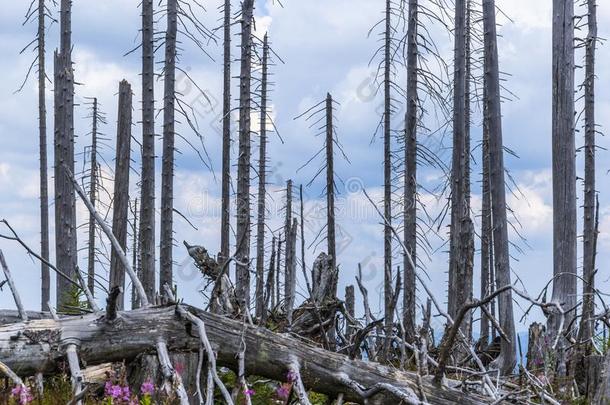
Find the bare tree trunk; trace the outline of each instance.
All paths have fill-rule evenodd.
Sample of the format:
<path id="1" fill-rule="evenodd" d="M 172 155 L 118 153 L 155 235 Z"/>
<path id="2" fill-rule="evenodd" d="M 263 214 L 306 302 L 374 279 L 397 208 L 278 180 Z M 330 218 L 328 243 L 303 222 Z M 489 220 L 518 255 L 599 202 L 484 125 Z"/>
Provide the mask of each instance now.
<path id="1" fill-rule="evenodd" d="M 595 154 L 596 142 L 595 95 L 595 61 L 597 37 L 597 8 L 595 0 L 588 0 L 588 35 L 586 45 L 585 90 L 585 165 L 583 243 L 583 301 L 582 318 L 579 331 L 579 342 L 587 342 L 592 338 L 594 330 L 595 290 L 595 249 L 594 242 L 595 236 L 596 182 Z"/>
<path id="2" fill-rule="evenodd" d="M 73 277 L 76 270 L 77 258 L 76 212 L 74 191 L 68 174 L 64 168 L 66 166 L 73 174 L 74 164 L 74 80 L 71 56 L 71 12 L 72 0 L 62 0 L 60 8 L 60 52 L 55 54 L 55 233 L 56 263 L 59 268 L 70 277 Z M 70 283 L 65 279 L 57 277 L 57 308 L 62 310 L 70 295 L 71 289 Z"/>
<path id="3" fill-rule="evenodd" d="M 127 240 L 127 229 L 129 205 L 129 182 L 130 160 L 132 113 L 132 93 L 130 84 L 124 80 L 119 85 L 119 103 L 115 171 L 113 209 L 113 221 L 112 232 L 117 239 L 122 249 L 126 252 Z M 109 288 L 110 292 L 115 287 L 120 287 L 121 291 L 117 298 L 117 308 L 121 311 L 124 307 L 125 269 L 114 248 L 111 254 L 111 261 L 109 281 Z"/>
<path id="4" fill-rule="evenodd" d="M 348 285 L 345 289 L 345 301 L 346 311 L 349 316 L 353 319 L 355 319 L 355 290 L 353 285 Z M 348 342 L 351 342 L 351 339 L 354 333 L 354 327 L 353 327 L 350 319 L 346 319 L 346 330 L 345 332 Z"/>
<path id="5" fill-rule="evenodd" d="M 175 76 L 177 51 L 176 47 L 177 27 L 177 0 L 167 0 L 167 28 L 165 40 L 164 105 L 162 175 L 161 198 L 160 272 L 159 291 L 162 292 L 165 284 L 173 285 L 173 191 L 175 127 Z"/>
<path id="6" fill-rule="evenodd" d="M 327 208 L 327 247 L 331 262 L 331 266 L 333 269 L 337 266 L 336 247 L 335 216 L 335 195 L 334 172 L 334 155 L 333 146 L 334 142 L 333 111 L 333 100 L 331 95 L 327 93 L 326 104 L 326 139 L 325 143 L 326 155 L 326 186 Z"/>
<path id="7" fill-rule="evenodd" d="M 491 234 L 492 230 L 491 221 L 491 205 L 490 182 L 489 139 L 490 135 L 488 106 L 486 102 L 484 101 L 484 106 L 482 152 L 482 162 L 483 166 L 482 179 L 482 199 L 481 222 L 481 293 L 480 295 L 481 299 L 487 296 L 491 293 L 491 285 L 493 282 L 490 274 L 492 247 L 491 248 L 492 241 Z M 481 310 L 480 333 L 480 342 L 485 346 L 489 343 L 490 331 L 490 320 L 486 311 Z M 486 89 L 484 89 L 484 100 L 488 98 Z M 488 310 L 490 305 L 485 306 Z"/>
<path id="8" fill-rule="evenodd" d="M 290 232 L 287 239 L 291 242 L 285 247 L 291 249 L 288 251 L 290 260 L 289 259 L 290 266 L 287 268 L 285 281 L 286 293 L 285 303 L 286 307 L 288 324 L 292 325 L 296 294 L 296 246 L 298 226 L 298 222 L 295 217 L 290 228 Z"/>
<path id="9" fill-rule="evenodd" d="M 565 310 L 572 309 L 576 305 L 577 283 L 576 275 L 577 261 L 576 179 L 574 119 L 574 0 L 553 0 L 553 103 L 552 126 L 553 184 L 553 217 L 554 275 L 552 300 L 562 305 Z M 559 332 L 559 315 L 550 315 L 548 329 L 552 338 Z M 565 325 L 571 325 L 575 314 L 571 312 L 566 314 Z"/>
<path id="10" fill-rule="evenodd" d="M 38 0 L 38 31 L 37 35 L 38 47 L 38 77 L 39 127 L 40 181 L 41 249 L 41 257 L 45 260 L 49 261 L 49 212 L 48 189 L 48 178 L 47 137 L 46 108 L 46 87 L 45 46 L 45 34 L 46 30 L 45 17 L 45 0 Z M 50 300 L 50 274 L 48 266 L 42 261 L 41 268 L 41 311 L 49 311 L 48 304 Z"/>
<path id="11" fill-rule="evenodd" d="M 231 165 L 230 159 L 231 139 L 231 0 L 224 0 L 224 45 L 223 96 L 223 120 L 222 167 L 222 179 L 221 204 L 222 208 L 221 219 L 221 239 L 220 262 L 224 262 L 229 256 L 230 235 L 230 205 Z"/>
<path id="12" fill-rule="evenodd" d="M 154 87 L 154 11 L 153 0 L 142 0 L 142 157 L 140 221 L 139 234 L 139 243 L 141 267 L 141 280 L 149 300 L 153 301 L 155 294 L 155 228 L 155 110 Z"/>
<path id="13" fill-rule="evenodd" d="M 460 309 L 471 296 L 472 284 L 468 282 L 466 236 L 468 232 L 469 213 L 467 209 L 467 202 L 465 178 L 466 118 L 466 71 L 467 65 L 466 56 L 466 38 L 468 34 L 466 30 L 466 0 L 456 0 L 455 7 L 455 36 L 453 114 L 453 148 L 451 182 L 451 216 L 450 239 L 449 277 L 448 300 L 448 312 L 451 317 L 455 317 Z M 470 314 L 467 314 L 461 326 L 462 331 L 466 336 L 470 336 Z"/>
<path id="14" fill-rule="evenodd" d="M 133 237 L 132 244 L 132 267 L 136 272 L 138 278 L 142 279 L 142 266 L 139 248 L 139 231 L 141 220 L 138 219 L 141 215 L 138 209 L 138 199 L 135 198 L 132 214 L 132 225 L 131 223 Z M 135 285 L 132 284 L 131 299 L 131 308 L 136 309 L 140 307 L 140 305 Z"/>
<path id="15" fill-rule="evenodd" d="M 493 232 L 496 272 L 496 284 L 498 288 L 511 285 L 509 246 L 506 207 L 505 175 L 503 153 L 501 102 L 498 49 L 497 45 L 495 0 L 483 0 L 485 56 L 485 73 L 486 101 L 489 126 L 489 139 L 490 185 L 493 221 Z M 494 361 L 503 374 L 508 374 L 512 372 L 516 363 L 515 341 L 516 337 L 513 313 L 512 290 L 507 290 L 498 297 L 499 320 L 500 326 L 510 341 L 502 339 L 500 357 Z"/>
<path id="16" fill-rule="evenodd" d="M 97 98 L 93 98 L 92 121 L 92 134 L 90 164 L 90 178 L 89 199 L 93 207 L 96 207 L 98 181 L 97 174 L 98 167 L 97 158 L 97 139 L 98 109 L 98 102 Z M 94 216 L 90 213 L 89 217 L 88 228 L 88 277 L 87 281 L 89 290 L 94 294 L 95 286 L 96 233 L 96 224 Z"/>
<path id="17" fill-rule="evenodd" d="M 385 20 L 384 71 L 384 114 L 383 119 L 384 141 L 384 216 L 388 222 L 384 227 L 384 327 L 384 331 L 387 338 L 384 340 L 383 351 L 384 357 L 388 352 L 391 341 L 391 337 L 393 326 L 393 316 L 392 301 L 393 297 L 392 274 L 392 232 L 391 228 L 392 212 L 392 178 L 391 145 L 391 37 L 392 33 L 391 18 L 391 0 L 386 0 Z"/>
<path id="18" fill-rule="evenodd" d="M 266 132 L 267 118 L 267 105 L 268 61 L 269 47 L 267 34 L 265 34 L 263 46 L 262 78 L 261 83 L 260 127 L 259 164 L 258 170 L 259 180 L 258 188 L 257 229 L 257 248 L 256 271 L 256 288 L 255 292 L 256 312 L 257 319 L 261 317 L 264 310 L 264 277 L 265 255 L 265 233 L 266 187 L 266 168 L 267 158 L 266 154 L 267 138 Z"/>
<path id="19" fill-rule="evenodd" d="M 289 179 L 287 182 L 286 191 L 286 206 L 284 230 L 285 235 L 284 274 L 284 303 L 288 320 L 291 323 L 292 312 L 294 307 L 294 301 L 292 283 L 292 273 L 294 256 L 293 258 L 292 254 L 292 194 L 293 182 Z"/>
<path id="20" fill-rule="evenodd" d="M 252 32 L 254 0 L 244 0 L 242 4 L 241 59 L 240 82 L 239 131 L 238 183 L 237 188 L 237 221 L 236 238 L 237 242 L 236 257 L 236 292 L 237 298 L 244 311 L 248 310 L 250 299 L 250 275 L 249 271 L 250 253 L 250 235 L 251 231 L 250 210 L 250 172 L 251 150 L 251 98 Z"/>
<path id="21" fill-rule="evenodd" d="M 411 267 L 411 263 L 417 264 L 417 138 L 418 112 L 418 75 L 417 71 L 418 51 L 418 26 L 419 22 L 418 11 L 418 0 L 409 0 L 407 40 L 407 110 L 405 120 L 406 125 L 405 132 L 405 151 L 404 202 L 404 242 L 411 255 L 411 261 L 405 256 L 403 261 L 404 275 L 403 310 L 403 324 L 405 331 L 405 338 L 408 343 L 413 343 L 415 338 L 416 290 L 415 269 Z"/>

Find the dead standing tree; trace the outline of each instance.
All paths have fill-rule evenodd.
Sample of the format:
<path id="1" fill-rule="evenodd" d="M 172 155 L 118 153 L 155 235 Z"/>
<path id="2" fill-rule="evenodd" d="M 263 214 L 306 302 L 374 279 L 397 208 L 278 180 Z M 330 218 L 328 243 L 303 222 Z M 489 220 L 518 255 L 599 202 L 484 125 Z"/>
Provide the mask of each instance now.
<path id="1" fill-rule="evenodd" d="M 511 286 L 510 262 L 506 200 L 504 159 L 503 155 L 502 122 L 499 63 L 496 28 L 496 11 L 495 0 L 483 0 L 484 39 L 485 47 L 485 109 L 489 135 L 489 153 L 490 189 L 493 220 L 493 235 L 496 271 L 496 286 Z M 512 372 L 516 363 L 515 341 L 516 337 L 513 310 L 512 291 L 508 290 L 498 296 L 499 323 L 504 335 L 502 340 L 500 356 L 496 361 L 496 366 L 502 373 L 507 374 Z"/>
<path id="2" fill-rule="evenodd" d="M 175 93 L 177 49 L 176 45 L 178 28 L 178 0 L 167 0 L 167 29 L 165 39 L 164 95 L 163 120 L 163 145 L 161 199 L 160 246 L 160 268 L 159 293 L 163 291 L 164 285 L 173 285 L 173 225 L 174 163 L 175 141 Z"/>
<path id="3" fill-rule="evenodd" d="M 155 293 L 155 232 L 156 228 L 155 221 L 155 143 L 155 116 L 154 79 L 154 9 L 153 0 L 142 0 L 142 11 L 142 158 L 140 222 L 138 240 L 142 273 L 141 277 L 148 299 L 153 300 Z"/>
<path id="4" fill-rule="evenodd" d="M 553 89 L 552 134 L 553 188 L 553 263 L 554 275 L 552 301 L 561 304 L 566 311 L 576 308 L 577 280 L 575 276 L 577 270 L 576 169 L 575 165 L 574 98 L 574 0 L 553 0 Z M 559 320 L 557 314 L 551 313 L 548 322 L 548 330 L 552 337 L 563 332 L 559 328 Z M 571 321 L 574 317 L 574 311 L 568 313 L 565 325 L 572 325 Z"/>
<path id="5" fill-rule="evenodd" d="M 55 184 L 55 243 L 57 267 L 61 268 L 69 277 L 73 278 L 76 271 L 77 261 L 76 217 L 75 196 L 66 168 L 74 173 L 74 79 L 71 54 L 72 50 L 71 31 L 71 0 L 62 0 L 60 7 L 60 49 L 55 55 L 55 166 L 54 170 Z M 56 295 L 58 309 L 62 309 L 69 298 L 71 286 L 65 279 L 58 277 Z"/>
<path id="6" fill-rule="evenodd" d="M 241 19 L 241 52 L 239 122 L 239 146 L 238 169 L 237 200 L 237 219 L 236 238 L 238 242 L 235 256 L 236 260 L 236 292 L 238 301 L 246 312 L 250 302 L 250 293 L 249 289 L 250 279 L 249 267 L 250 263 L 250 235 L 251 231 L 250 210 L 250 172 L 251 150 L 251 86 L 252 64 L 252 31 L 254 4 L 254 0 L 244 0 L 242 4 Z"/>
<path id="7" fill-rule="evenodd" d="M 229 255 L 229 250 L 230 240 L 229 236 L 230 230 L 230 199 L 231 177 L 231 80 L 231 0 L 225 0 L 223 10 L 223 27 L 224 31 L 223 46 L 223 106 L 222 129 L 222 179 L 221 202 L 222 209 L 221 216 L 221 242 L 220 257 L 221 261 L 227 260 Z"/>
<path id="8" fill-rule="evenodd" d="M 126 251 L 129 204 L 129 184 L 132 114 L 132 93 L 130 84 L 124 80 L 120 82 L 119 91 L 118 117 L 115 171 L 112 232 L 117 239 L 122 249 Z M 119 286 L 120 291 L 116 298 L 116 305 L 118 310 L 124 309 L 125 270 L 117 251 L 113 249 L 111 255 L 111 262 L 109 282 L 109 292 Z"/>

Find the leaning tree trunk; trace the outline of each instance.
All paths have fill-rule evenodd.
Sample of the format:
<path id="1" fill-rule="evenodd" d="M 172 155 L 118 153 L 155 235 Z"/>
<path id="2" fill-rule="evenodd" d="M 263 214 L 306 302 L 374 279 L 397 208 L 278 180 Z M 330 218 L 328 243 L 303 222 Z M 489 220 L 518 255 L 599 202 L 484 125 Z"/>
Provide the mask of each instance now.
<path id="1" fill-rule="evenodd" d="M 583 241 L 583 304 L 582 315 L 579 332 L 579 342 L 589 342 L 593 335 L 594 329 L 594 313 L 595 307 L 594 303 L 595 293 L 595 251 L 594 240 L 596 236 L 595 222 L 596 190 L 595 178 L 596 174 L 595 166 L 596 130 L 595 107 L 595 60 L 597 37 L 597 8 L 595 0 L 588 0 L 588 24 L 589 30 L 586 45 L 585 86 L 585 150 L 584 206 Z"/>
<path id="2" fill-rule="evenodd" d="M 223 262 L 229 257 L 230 208 L 231 164 L 230 160 L 231 138 L 231 0 L 224 0 L 224 42 L 223 95 L 223 117 L 222 121 L 223 125 L 222 132 L 223 139 L 222 146 L 222 179 L 221 204 L 222 208 L 221 217 L 221 240 L 220 261 Z"/>
<path id="3" fill-rule="evenodd" d="M 384 331 L 386 338 L 383 345 L 383 357 L 388 353 L 391 342 L 390 336 L 392 335 L 393 323 L 393 313 L 392 302 L 393 298 L 392 255 L 392 230 L 391 226 L 392 216 L 392 178 L 391 145 L 391 39 L 392 32 L 391 19 L 391 0 L 386 0 L 385 20 L 384 57 L 384 99 L 383 132 L 384 152 L 383 158 L 384 166 L 384 215 L 386 222 L 384 226 L 384 327 Z"/>
<path id="4" fill-rule="evenodd" d="M 238 169 L 236 238 L 237 242 L 236 255 L 236 294 L 242 308 L 247 312 L 250 301 L 250 272 L 249 274 L 251 224 L 250 219 L 250 172 L 251 150 L 251 98 L 252 32 L 254 0 L 244 0 L 242 4 L 241 59 L 240 84 L 239 127 L 239 148 Z"/>
<path id="5" fill-rule="evenodd" d="M 130 84 L 124 80 L 120 83 L 119 90 L 118 125 L 117 132 L 114 188 L 112 232 L 118 241 L 122 249 L 126 252 L 129 203 L 129 185 L 132 109 L 132 93 Z M 115 249 L 111 251 L 111 260 L 109 282 L 109 292 L 115 287 L 120 287 L 121 291 L 118 295 L 116 303 L 119 310 L 124 308 L 125 269 Z"/>
<path id="6" fill-rule="evenodd" d="M 98 135 L 97 131 L 98 117 L 98 102 L 97 98 L 93 98 L 92 121 L 92 136 L 90 156 L 90 178 L 89 199 L 93 207 L 96 207 L 98 181 L 97 174 L 98 170 L 97 155 L 97 140 Z M 89 290 L 93 295 L 95 290 L 95 285 L 96 231 L 96 225 L 94 216 L 90 213 L 88 224 L 88 276 L 87 283 Z"/>
<path id="7" fill-rule="evenodd" d="M 467 65 L 466 56 L 466 38 L 468 34 L 466 30 L 466 0 L 455 0 L 455 39 L 453 109 L 453 147 L 451 181 L 451 211 L 448 308 L 449 315 L 454 318 L 459 310 L 471 296 L 472 284 L 468 282 L 467 259 L 467 253 L 468 247 L 464 236 L 468 234 L 469 220 L 469 213 L 467 209 L 467 200 L 465 179 L 466 121 L 466 71 Z M 470 325 L 470 315 L 467 315 L 461 327 L 464 334 L 469 337 Z"/>
<path id="8" fill-rule="evenodd" d="M 552 300 L 562 305 L 566 311 L 576 306 L 577 292 L 577 228 L 575 148 L 574 119 L 574 0 L 553 0 L 553 90 L 552 135 L 553 187 L 553 263 L 554 272 Z M 559 333 L 559 314 L 550 314 L 548 330 L 552 337 Z M 565 325 L 571 325 L 575 315 L 573 311 L 566 314 Z"/>
<path id="9" fill-rule="evenodd" d="M 54 170 L 55 186 L 55 235 L 56 265 L 72 279 L 76 270 L 77 262 L 77 248 L 75 196 L 69 176 L 65 169 L 66 166 L 73 174 L 74 167 L 74 80 L 71 56 L 72 47 L 71 38 L 71 0 L 62 0 L 60 10 L 60 51 L 55 53 L 55 166 Z M 71 294 L 71 283 L 58 276 L 56 296 L 58 309 L 63 310 Z"/>
<path id="10" fill-rule="evenodd" d="M 494 249 L 496 261 L 496 284 L 501 287 L 511 285 L 508 231 L 506 207 L 506 198 L 503 151 L 501 103 L 499 67 L 496 28 L 496 14 L 495 0 L 484 0 L 483 5 L 485 60 L 486 111 L 488 115 L 489 134 L 490 187 L 492 204 Z M 516 363 L 515 342 L 516 338 L 513 314 L 512 289 L 500 294 L 498 299 L 499 319 L 500 326 L 510 341 L 502 339 L 500 356 L 495 362 L 502 373 L 508 374 L 512 372 Z"/>
<path id="11" fill-rule="evenodd" d="M 407 40 L 407 110 L 405 120 L 405 147 L 404 206 L 404 242 L 412 260 L 405 256 L 403 261 L 404 277 L 403 300 L 403 324 L 405 331 L 405 338 L 408 343 L 413 343 L 416 335 L 415 327 L 416 305 L 416 283 L 415 276 L 416 268 L 412 268 L 411 263 L 417 264 L 417 136 L 418 114 L 418 75 L 417 71 L 418 51 L 418 0 L 409 0 Z"/>
<path id="12" fill-rule="evenodd" d="M 165 40 L 165 59 L 163 137 L 162 177 L 161 194 L 161 206 L 160 265 L 159 291 L 162 292 L 165 284 L 173 285 L 173 198 L 175 126 L 175 78 L 177 51 L 176 47 L 177 29 L 177 17 L 178 0 L 167 0 L 167 28 Z"/>
<path id="13" fill-rule="evenodd" d="M 256 276 L 255 301 L 256 305 L 256 317 L 260 319 L 265 311 L 264 298 L 264 277 L 265 255 L 265 233 L 266 187 L 266 169 L 267 157 L 266 153 L 267 139 L 266 131 L 267 119 L 267 96 L 268 74 L 268 58 L 269 54 L 268 35 L 265 34 L 263 45 L 263 57 L 262 68 L 260 118 L 260 130 L 259 134 L 260 138 L 258 176 L 259 176 L 258 193 L 257 222 L 257 243 Z"/>
<path id="14" fill-rule="evenodd" d="M 45 41 L 45 0 L 38 0 L 38 31 L 37 35 L 38 49 L 38 76 L 39 128 L 40 180 L 41 250 L 41 257 L 48 262 L 49 259 L 49 212 L 48 189 L 48 179 L 47 136 L 46 111 L 46 92 Z M 42 311 L 48 311 L 50 298 L 50 276 L 49 267 L 43 262 L 41 265 L 41 307 Z"/>
<path id="15" fill-rule="evenodd" d="M 142 0 L 142 158 L 140 224 L 138 237 L 139 241 L 142 283 L 149 300 L 153 300 L 155 293 L 155 201 L 155 128 L 154 71 L 154 11 L 153 0 Z"/>
<path id="16" fill-rule="evenodd" d="M 238 371 L 238 354 L 245 344 L 249 355 L 245 356 L 245 371 L 249 374 L 284 382 L 289 370 L 299 367 L 299 376 L 307 388 L 333 397 L 343 393 L 347 402 L 365 403 L 363 395 L 370 391 L 372 399 L 384 399 L 386 404 L 401 402 L 389 390 L 417 401 L 418 379 L 414 373 L 402 372 L 376 363 L 350 359 L 346 356 L 330 352 L 286 335 L 277 334 L 265 329 L 245 325 L 241 322 L 205 312 L 193 307 L 181 306 L 182 310 L 202 320 L 212 349 L 217 355 L 217 365 Z M 65 360 L 65 347 L 68 342 L 76 346 L 81 361 L 89 365 L 111 362 L 131 361 L 140 354 L 153 349 L 157 341 L 165 341 L 169 351 L 198 351 L 202 343 L 198 328 L 176 315 L 176 306 L 138 309 L 134 311 L 117 313 L 121 321 L 109 323 L 100 321 L 99 314 L 94 314 L 57 320 L 46 319 L 0 326 L 0 361 L 23 377 L 39 372 L 48 373 L 56 372 L 58 362 Z M 420 385 L 430 404 L 482 404 L 491 402 L 474 394 L 466 394 L 453 389 L 439 387 L 424 379 Z"/>

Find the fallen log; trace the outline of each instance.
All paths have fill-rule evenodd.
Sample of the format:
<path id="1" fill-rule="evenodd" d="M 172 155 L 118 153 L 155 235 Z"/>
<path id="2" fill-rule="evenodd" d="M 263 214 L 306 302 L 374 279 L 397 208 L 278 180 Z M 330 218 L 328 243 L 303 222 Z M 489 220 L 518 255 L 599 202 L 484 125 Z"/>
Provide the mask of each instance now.
<path id="1" fill-rule="evenodd" d="M 98 313 L 55 320 L 51 319 L 33 320 L 0 326 L 0 361 L 20 376 L 29 376 L 40 372 L 49 374 L 57 372 L 59 363 L 65 361 L 66 349 L 69 345 L 76 345 L 81 362 L 88 366 L 109 362 L 130 361 L 140 354 L 153 351 L 157 341 L 165 341 L 169 351 L 198 351 L 201 344 L 198 328 L 178 313 L 176 306 L 164 307 L 151 307 L 125 312 L 119 312 L 116 320 L 110 324 Z M 396 370 L 376 363 L 350 359 L 346 356 L 328 351 L 292 337 L 275 333 L 184 305 L 186 310 L 204 322 L 210 344 L 218 355 L 217 364 L 237 371 L 238 363 L 237 355 L 244 339 L 247 348 L 245 365 L 246 373 L 285 382 L 292 367 L 297 363 L 300 367 L 300 377 L 306 388 L 335 397 L 343 393 L 346 401 L 363 403 L 362 393 L 372 390 L 388 397 L 393 397 L 392 389 L 406 394 L 418 392 L 416 374 Z M 425 379 L 421 387 L 430 404 L 482 404 L 492 402 L 485 398 L 438 386 Z M 381 403 L 399 403 L 390 399 Z"/>

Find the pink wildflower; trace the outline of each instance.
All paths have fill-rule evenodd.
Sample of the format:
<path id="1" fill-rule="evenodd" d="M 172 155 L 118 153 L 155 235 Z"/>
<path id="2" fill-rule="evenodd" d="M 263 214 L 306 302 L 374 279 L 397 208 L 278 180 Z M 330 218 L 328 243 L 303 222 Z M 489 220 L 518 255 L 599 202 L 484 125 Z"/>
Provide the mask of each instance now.
<path id="1" fill-rule="evenodd" d="M 143 395 L 151 395 L 154 393 L 155 389 L 154 385 L 153 384 L 150 380 L 146 380 L 141 386 L 140 390 Z"/>
<path id="2" fill-rule="evenodd" d="M 253 396 L 254 394 L 255 396 L 255 391 L 252 389 L 248 389 L 244 391 L 244 394 L 249 397 Z"/>
<path id="3" fill-rule="evenodd" d="M 33 401 L 33 397 L 31 393 L 29 388 L 24 385 L 16 385 L 11 391 L 11 396 L 17 400 L 19 405 L 26 405 Z"/>

